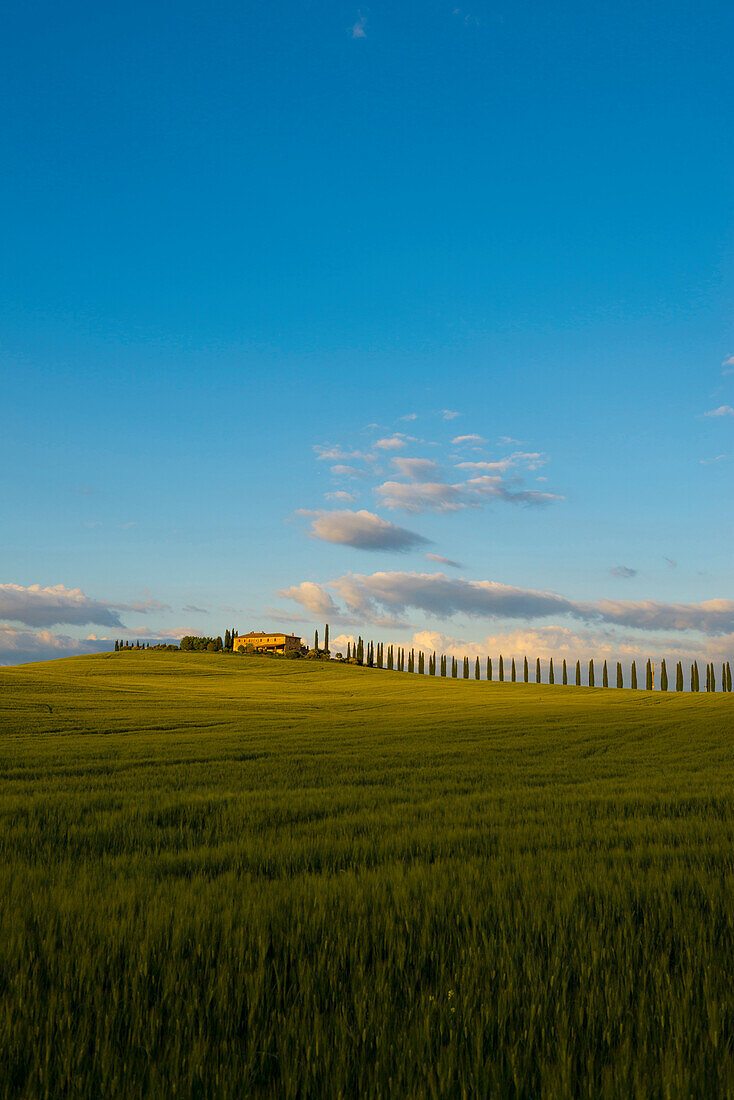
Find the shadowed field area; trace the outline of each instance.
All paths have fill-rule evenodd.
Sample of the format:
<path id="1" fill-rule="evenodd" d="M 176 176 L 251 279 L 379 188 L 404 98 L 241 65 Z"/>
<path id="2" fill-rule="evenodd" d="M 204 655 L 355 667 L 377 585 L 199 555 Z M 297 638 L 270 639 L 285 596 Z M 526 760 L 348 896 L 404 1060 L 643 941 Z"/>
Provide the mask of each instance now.
<path id="1" fill-rule="evenodd" d="M 0 1095 L 7 1097 L 337 1097 L 732 1097 L 734 1088 L 734 697 L 432 679 L 334 664 L 131 651 L 0 670 Z"/>

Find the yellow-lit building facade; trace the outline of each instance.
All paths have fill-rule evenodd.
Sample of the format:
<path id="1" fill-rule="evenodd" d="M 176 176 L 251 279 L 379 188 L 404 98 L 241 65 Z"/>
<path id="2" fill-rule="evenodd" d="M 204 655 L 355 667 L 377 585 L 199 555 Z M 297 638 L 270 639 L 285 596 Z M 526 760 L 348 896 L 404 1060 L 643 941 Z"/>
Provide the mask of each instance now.
<path id="1" fill-rule="evenodd" d="M 290 651 L 301 650 L 301 638 L 297 636 L 274 632 L 272 633 L 251 631 L 244 635 L 235 637 L 233 641 L 233 650 L 236 652 L 250 646 L 257 652 L 272 652 L 284 654 Z"/>

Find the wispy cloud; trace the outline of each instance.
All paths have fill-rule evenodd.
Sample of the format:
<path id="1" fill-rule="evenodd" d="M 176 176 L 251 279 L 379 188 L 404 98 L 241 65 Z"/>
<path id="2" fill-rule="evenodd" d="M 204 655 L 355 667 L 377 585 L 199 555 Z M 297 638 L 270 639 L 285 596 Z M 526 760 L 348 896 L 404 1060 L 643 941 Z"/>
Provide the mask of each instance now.
<path id="1" fill-rule="evenodd" d="M 404 421 L 415 421 L 417 418 L 417 413 L 411 413 L 400 417 L 399 420 Z"/>
<path id="2" fill-rule="evenodd" d="M 612 568 L 609 571 L 612 576 L 621 579 L 630 579 L 636 576 L 638 572 L 636 569 L 621 565 Z"/>
<path id="3" fill-rule="evenodd" d="M 375 488 L 375 494 L 383 505 L 390 509 L 415 514 L 431 511 L 440 513 L 453 512 L 469 507 L 477 507 L 486 500 L 493 499 L 507 503 L 529 506 L 543 505 L 564 499 L 557 494 L 515 488 L 500 477 L 484 475 L 461 483 L 425 482 L 407 483 L 389 480 Z"/>
<path id="4" fill-rule="evenodd" d="M 699 462 L 700 464 L 705 466 L 718 463 L 719 462 L 726 459 L 728 456 L 725 454 L 721 454 L 709 459 L 700 459 Z"/>
<path id="5" fill-rule="evenodd" d="M 427 560 L 453 568 L 459 569 L 463 566 L 458 562 L 443 556 L 431 553 L 427 553 L 424 555 Z"/>
<path id="6" fill-rule="evenodd" d="M 443 419 L 449 421 L 455 419 L 461 415 L 458 411 L 447 409 L 442 409 L 441 414 Z"/>
<path id="7" fill-rule="evenodd" d="M 541 453 L 515 452 L 502 459 L 491 461 L 466 461 L 455 464 L 457 469 L 473 470 L 491 472 L 504 472 L 513 468 L 524 468 L 531 471 L 538 469 L 547 464 L 548 460 L 547 456 Z"/>
<path id="8" fill-rule="evenodd" d="M 417 533 L 399 526 L 365 510 L 354 511 L 342 510 L 343 511 L 316 512 L 311 524 L 310 535 L 322 541 L 348 546 L 357 549 L 376 551 L 395 551 L 404 552 L 429 543 L 429 540 Z M 303 511 L 299 514 L 314 515 L 314 513 Z"/>
<path id="9" fill-rule="evenodd" d="M 667 564 L 669 568 L 677 568 L 677 561 L 668 557 L 664 557 L 664 559 Z"/>
<path id="10" fill-rule="evenodd" d="M 344 464 L 337 464 L 330 467 L 330 472 L 334 477 L 341 478 L 365 478 L 369 476 L 366 470 L 357 468 L 353 466 Z"/>
<path id="11" fill-rule="evenodd" d="M 351 37 L 354 39 L 361 39 L 366 38 L 366 25 L 367 21 L 366 16 L 364 16 L 360 13 L 357 19 L 351 28 Z"/>
<path id="12" fill-rule="evenodd" d="M 339 490 L 325 494 L 326 499 L 344 503 L 353 502 L 358 498 L 359 494 L 357 493 L 351 493 L 344 490 Z"/>
<path id="13" fill-rule="evenodd" d="M 722 373 L 727 374 L 734 373 L 734 355 L 730 355 L 725 358 L 722 363 Z"/>
<path id="14" fill-rule="evenodd" d="M 734 416 L 734 407 L 727 405 L 722 405 L 715 409 L 710 410 L 704 413 L 704 416 L 711 418 L 716 418 Z"/>
<path id="15" fill-rule="evenodd" d="M 484 438 L 477 434 L 467 434 L 454 437 L 451 441 L 453 445 L 472 444 L 482 444 L 486 442 Z"/>
<path id="16" fill-rule="evenodd" d="M 438 465 L 433 460 L 418 458 L 412 458 L 399 456 L 392 459 L 392 464 L 402 476 L 407 477 L 414 481 L 424 482 L 434 479 L 439 471 Z"/>
<path id="17" fill-rule="evenodd" d="M 391 436 L 377 440 L 373 445 L 375 448 L 386 451 L 405 448 L 409 442 L 415 441 L 412 437 L 404 435 L 400 433 L 396 433 Z"/>

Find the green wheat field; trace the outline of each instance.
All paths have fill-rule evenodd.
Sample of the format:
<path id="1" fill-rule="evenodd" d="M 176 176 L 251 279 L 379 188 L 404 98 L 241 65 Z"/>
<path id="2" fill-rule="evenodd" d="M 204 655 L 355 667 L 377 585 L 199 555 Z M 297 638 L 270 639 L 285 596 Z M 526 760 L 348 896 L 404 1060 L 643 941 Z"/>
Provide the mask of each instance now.
<path id="1" fill-rule="evenodd" d="M 734 1096 L 734 705 L 731 695 L 658 693 L 434 679 L 331 663 L 133 651 L 0 669 L 0 1097 L 329 1097 L 666 1098 Z"/>

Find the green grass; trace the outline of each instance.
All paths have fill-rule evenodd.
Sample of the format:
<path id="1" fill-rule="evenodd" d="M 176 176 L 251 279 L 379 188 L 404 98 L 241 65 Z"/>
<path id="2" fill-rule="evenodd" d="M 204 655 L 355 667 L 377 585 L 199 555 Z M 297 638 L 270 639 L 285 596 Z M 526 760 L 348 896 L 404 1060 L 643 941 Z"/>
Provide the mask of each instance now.
<path id="1" fill-rule="evenodd" d="M 734 1097 L 734 696 L 639 692 L 431 679 L 346 666 L 206 655 L 129 652 L 0 670 L 0 1097 L 380 1097 Z"/>

